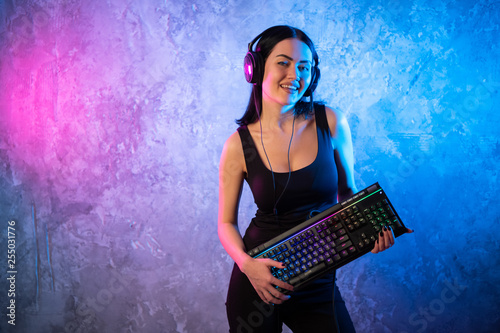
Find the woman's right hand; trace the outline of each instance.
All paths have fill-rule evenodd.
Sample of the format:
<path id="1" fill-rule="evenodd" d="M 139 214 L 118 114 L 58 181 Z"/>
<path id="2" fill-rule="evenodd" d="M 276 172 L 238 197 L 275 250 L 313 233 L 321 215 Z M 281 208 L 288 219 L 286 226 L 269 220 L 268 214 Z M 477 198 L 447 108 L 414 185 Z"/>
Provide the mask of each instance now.
<path id="1" fill-rule="evenodd" d="M 257 259 L 251 258 L 245 262 L 241 270 L 248 278 L 261 299 L 267 304 L 280 304 L 289 299 L 291 297 L 284 294 L 277 290 L 276 286 L 293 292 L 293 286 L 278 279 L 271 274 L 271 266 L 280 269 L 286 268 L 284 264 L 270 259 Z"/>

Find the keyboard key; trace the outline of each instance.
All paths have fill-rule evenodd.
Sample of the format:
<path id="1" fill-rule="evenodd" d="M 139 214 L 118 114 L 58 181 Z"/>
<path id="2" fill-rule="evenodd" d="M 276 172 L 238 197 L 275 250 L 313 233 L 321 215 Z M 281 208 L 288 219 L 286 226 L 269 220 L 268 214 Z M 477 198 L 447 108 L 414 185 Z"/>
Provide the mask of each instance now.
<path id="1" fill-rule="evenodd" d="M 337 231 L 336 234 L 336 235 L 340 237 L 341 236 L 345 235 L 346 234 L 346 230 L 345 229 L 341 229 Z"/>
<path id="2" fill-rule="evenodd" d="M 325 268 L 326 268 L 326 265 L 324 263 L 320 263 L 320 264 L 307 270 L 302 274 L 290 280 L 290 282 L 291 284 L 299 282 L 305 280 L 311 276 L 319 272 Z"/>
<path id="3" fill-rule="evenodd" d="M 339 245 L 339 244 L 343 243 L 349 239 L 347 235 L 344 235 L 340 237 L 336 240 L 335 241 L 335 245 Z"/>
<path id="4" fill-rule="evenodd" d="M 352 245 L 352 242 L 350 241 L 346 241 L 348 242 L 343 243 L 340 245 L 339 245 L 334 249 L 338 252 L 339 252 L 347 248 Z"/>
<path id="5" fill-rule="evenodd" d="M 329 228 L 332 230 L 330 231 L 336 231 L 341 228 L 343 227 L 341 223 L 339 223 L 335 224 L 333 227 Z"/>

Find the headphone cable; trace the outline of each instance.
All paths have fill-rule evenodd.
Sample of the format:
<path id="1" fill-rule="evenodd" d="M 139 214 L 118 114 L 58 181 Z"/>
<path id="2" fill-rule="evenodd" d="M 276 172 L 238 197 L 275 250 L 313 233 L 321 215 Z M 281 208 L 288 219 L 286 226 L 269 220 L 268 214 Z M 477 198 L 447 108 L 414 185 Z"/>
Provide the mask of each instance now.
<path id="1" fill-rule="evenodd" d="M 288 178 L 283 190 L 277 200 L 276 197 L 276 183 L 273 169 L 271 163 L 264 145 L 263 138 L 263 132 L 261 119 L 260 115 L 260 111 L 257 107 L 257 104 L 255 103 L 257 114 L 258 114 L 260 129 L 261 144 L 268 163 L 270 168 L 273 184 L 273 188 L 274 202 L 273 213 L 276 217 L 278 216 L 277 209 L 277 205 L 280 199 L 281 199 L 287 188 L 291 178 L 291 173 L 290 156 L 291 146 L 294 134 L 294 130 L 296 117 L 294 116 L 292 126 L 292 131 L 287 153 L 288 171 Z M 254 100 L 255 102 L 255 97 Z"/>
<path id="2" fill-rule="evenodd" d="M 283 190 L 278 198 L 275 202 L 274 211 L 277 216 L 277 210 L 276 208 L 279 201 L 283 195 L 288 186 L 291 176 L 290 154 L 291 146 L 293 138 L 294 132 L 295 118 L 296 120 L 295 114 L 294 116 L 292 126 L 292 131 L 287 154 L 288 163 L 288 167 L 289 171 L 288 174 L 288 178 Z"/>

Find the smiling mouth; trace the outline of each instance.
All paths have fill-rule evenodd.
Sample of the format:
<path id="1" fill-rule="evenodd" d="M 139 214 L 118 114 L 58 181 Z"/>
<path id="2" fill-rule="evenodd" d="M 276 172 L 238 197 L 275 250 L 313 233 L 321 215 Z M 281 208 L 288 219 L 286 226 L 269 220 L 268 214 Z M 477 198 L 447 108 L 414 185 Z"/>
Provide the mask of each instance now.
<path id="1" fill-rule="evenodd" d="M 291 91 L 297 91 L 298 89 L 298 87 L 291 85 L 281 85 L 281 87 L 287 89 Z"/>

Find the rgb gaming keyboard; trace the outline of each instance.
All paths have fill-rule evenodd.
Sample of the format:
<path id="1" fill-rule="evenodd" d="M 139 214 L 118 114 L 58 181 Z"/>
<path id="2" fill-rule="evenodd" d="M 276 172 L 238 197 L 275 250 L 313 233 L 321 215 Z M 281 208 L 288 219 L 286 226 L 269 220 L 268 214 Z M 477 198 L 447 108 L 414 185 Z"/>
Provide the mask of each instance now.
<path id="1" fill-rule="evenodd" d="M 252 258 L 269 258 L 283 263 L 287 266 L 283 269 L 272 267 L 272 274 L 277 278 L 294 286 L 294 290 L 298 290 L 310 282 L 333 270 L 341 267 L 356 259 L 372 250 L 380 232 L 384 226 L 391 227 L 396 238 L 406 232 L 406 228 L 379 184 L 375 183 L 357 193 L 350 198 L 331 207 L 284 233 L 257 247 L 247 252 Z M 278 288 L 284 294 L 291 292 Z"/>

